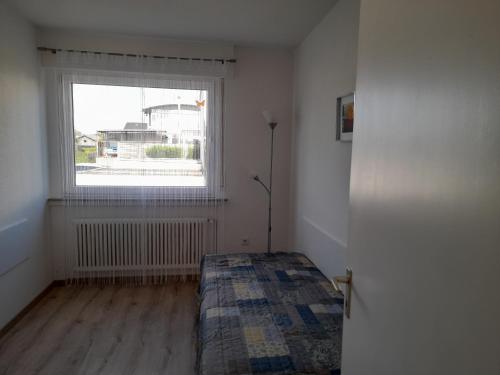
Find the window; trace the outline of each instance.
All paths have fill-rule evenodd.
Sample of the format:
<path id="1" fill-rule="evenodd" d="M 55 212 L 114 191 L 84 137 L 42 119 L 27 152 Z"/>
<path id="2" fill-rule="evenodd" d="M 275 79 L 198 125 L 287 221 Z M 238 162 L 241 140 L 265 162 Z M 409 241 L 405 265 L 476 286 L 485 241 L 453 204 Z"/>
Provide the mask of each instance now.
<path id="1" fill-rule="evenodd" d="M 166 77 L 140 78 L 129 76 L 93 76 L 86 74 L 63 75 L 62 105 L 64 113 L 64 147 L 65 189 L 67 195 L 83 195 L 90 196 L 102 194 L 119 198 L 139 195 L 180 196 L 187 197 L 218 196 L 217 182 L 221 180 L 220 169 L 221 131 L 220 127 L 221 95 L 220 80 L 192 80 L 170 79 Z"/>

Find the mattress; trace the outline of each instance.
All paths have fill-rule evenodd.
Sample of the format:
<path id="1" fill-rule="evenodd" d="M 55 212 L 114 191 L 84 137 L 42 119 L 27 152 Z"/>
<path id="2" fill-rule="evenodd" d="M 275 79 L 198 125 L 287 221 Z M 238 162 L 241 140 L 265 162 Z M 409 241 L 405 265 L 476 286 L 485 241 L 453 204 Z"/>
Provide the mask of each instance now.
<path id="1" fill-rule="evenodd" d="M 269 255 L 261 254 L 208 255 L 203 259 L 200 292 L 201 296 L 198 359 L 198 370 L 201 375 L 224 374 L 340 374 L 341 349 L 343 314 L 343 297 L 335 291 L 328 280 L 307 257 L 299 253 L 274 253 Z"/>

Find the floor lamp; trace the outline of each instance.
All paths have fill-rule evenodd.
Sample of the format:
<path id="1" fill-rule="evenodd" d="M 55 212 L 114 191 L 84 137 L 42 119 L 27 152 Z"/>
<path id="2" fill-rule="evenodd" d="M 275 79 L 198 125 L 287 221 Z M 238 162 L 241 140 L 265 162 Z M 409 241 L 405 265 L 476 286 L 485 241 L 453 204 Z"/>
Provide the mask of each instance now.
<path id="1" fill-rule="evenodd" d="M 269 187 L 262 181 L 258 175 L 256 175 L 253 177 L 255 181 L 259 182 L 266 191 L 268 195 L 268 236 L 267 251 L 269 255 L 271 251 L 272 231 L 272 185 L 273 163 L 274 141 L 274 130 L 278 124 L 273 118 L 269 111 L 263 111 L 263 116 L 271 130 L 270 156 L 270 158 Z"/>

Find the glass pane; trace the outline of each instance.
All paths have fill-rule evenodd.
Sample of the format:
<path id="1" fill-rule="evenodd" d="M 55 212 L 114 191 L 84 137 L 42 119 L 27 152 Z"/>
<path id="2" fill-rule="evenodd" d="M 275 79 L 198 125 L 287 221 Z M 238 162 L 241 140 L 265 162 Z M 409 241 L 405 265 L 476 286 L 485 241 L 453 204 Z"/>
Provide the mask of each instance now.
<path id="1" fill-rule="evenodd" d="M 202 187 L 207 185 L 204 165 L 205 157 L 207 98 L 207 90 L 192 90 L 82 84 L 73 84 L 73 97 L 76 186 L 187 186 Z"/>

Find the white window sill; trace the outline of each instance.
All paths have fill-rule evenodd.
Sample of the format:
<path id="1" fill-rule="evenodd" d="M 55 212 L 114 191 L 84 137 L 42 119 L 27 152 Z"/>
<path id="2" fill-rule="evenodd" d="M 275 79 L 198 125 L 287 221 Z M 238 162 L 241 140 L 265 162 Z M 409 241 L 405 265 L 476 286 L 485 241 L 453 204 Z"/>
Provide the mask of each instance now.
<path id="1" fill-rule="evenodd" d="M 228 198 L 207 198 L 199 199 L 195 198 L 169 199 L 157 199 L 153 198 L 149 199 L 135 199 L 131 198 L 125 199 L 92 199 L 87 198 L 83 199 L 73 198 L 64 199 L 60 198 L 49 198 L 47 201 L 48 206 L 86 206 L 91 207 L 95 206 L 102 207 L 142 206 L 141 207 L 147 206 L 156 207 L 179 206 L 199 206 L 220 205 L 228 202 Z"/>

